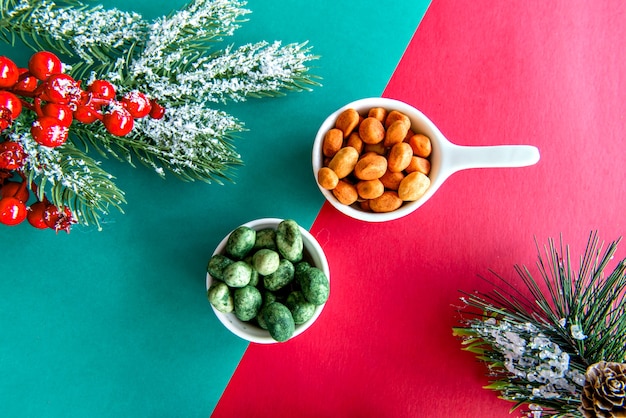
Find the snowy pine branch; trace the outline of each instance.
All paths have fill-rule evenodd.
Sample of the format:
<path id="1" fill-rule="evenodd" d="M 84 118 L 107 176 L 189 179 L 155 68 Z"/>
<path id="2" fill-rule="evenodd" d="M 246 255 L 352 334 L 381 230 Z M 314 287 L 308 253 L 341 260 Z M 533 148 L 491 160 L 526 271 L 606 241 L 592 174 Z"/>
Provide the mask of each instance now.
<path id="1" fill-rule="evenodd" d="M 15 130 L 8 135 L 9 139 L 21 144 L 27 155 L 24 166 L 22 170 L 30 183 L 35 183 L 39 200 L 45 195 L 58 208 L 69 207 L 80 222 L 86 224 L 94 224 L 100 229 L 99 217 L 109 212 L 112 207 L 121 211 L 121 205 L 125 203 L 124 193 L 115 185 L 113 176 L 102 169 L 100 164 L 70 143 L 66 143 L 63 147 L 54 148 L 42 147 L 34 141 L 27 128 L 16 122 Z"/>
<path id="2" fill-rule="evenodd" d="M 100 169 L 96 162 L 87 158 L 85 152 L 92 149 L 104 155 L 110 155 L 133 164 L 137 161 L 152 168 L 161 176 L 169 172 L 182 179 L 222 183 L 230 178 L 229 169 L 242 163 L 234 143 L 235 135 L 246 130 L 243 123 L 227 113 L 209 108 L 211 103 L 241 102 L 251 98 L 274 97 L 293 91 L 309 90 L 318 84 L 308 67 L 309 62 L 316 59 L 307 43 L 256 42 L 239 46 L 218 44 L 234 34 L 250 12 L 242 0 L 196 0 L 166 16 L 148 22 L 141 15 L 70 0 L 0 0 L 0 36 L 11 44 L 18 38 L 34 50 L 50 50 L 70 57 L 66 70 L 86 88 L 95 79 L 112 82 L 119 97 L 133 91 L 143 92 L 166 109 L 162 119 L 137 119 L 131 133 L 122 137 L 113 136 L 97 124 L 85 125 L 73 124 L 70 131 L 71 141 L 57 150 L 33 153 L 29 167 L 32 177 L 53 190 L 60 203 L 67 200 L 90 222 L 97 218 L 94 212 L 105 212 L 108 206 L 120 206 L 124 197 L 111 181 L 112 177 Z M 81 177 L 79 167 L 58 159 L 76 159 L 93 171 L 84 173 L 84 182 L 93 182 L 93 186 L 71 182 Z M 34 151 L 29 132 L 21 132 L 19 141 Z M 50 167 L 49 171 L 41 171 L 42 166 Z"/>

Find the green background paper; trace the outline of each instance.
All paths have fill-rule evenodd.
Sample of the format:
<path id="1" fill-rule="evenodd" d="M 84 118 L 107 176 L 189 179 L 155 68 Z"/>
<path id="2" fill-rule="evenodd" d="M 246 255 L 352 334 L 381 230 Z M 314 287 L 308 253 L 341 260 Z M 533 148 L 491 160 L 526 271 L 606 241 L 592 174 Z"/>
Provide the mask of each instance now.
<path id="1" fill-rule="evenodd" d="M 32 229 L 28 224 L 0 228 L 0 236 L 4 245 L 0 283 L 0 408 L 4 416 L 36 417 L 53 416 L 207 416 L 213 409 L 248 344 L 231 334 L 217 321 L 205 297 L 205 265 L 215 246 L 230 230 L 244 222 L 261 217 L 291 218 L 309 228 L 323 203 L 310 167 L 310 150 L 315 133 L 326 115 L 351 100 L 381 94 L 429 3 L 425 1 L 396 1 L 392 10 L 374 1 L 323 2 L 249 1 L 249 21 L 222 45 L 280 39 L 284 43 L 308 41 L 320 59 L 312 63 L 312 72 L 322 77 L 323 86 L 304 93 L 227 105 L 227 111 L 246 123 L 247 130 L 236 143 L 245 165 L 236 169 L 236 184 L 183 183 L 171 177 L 164 181 L 142 165 L 136 169 L 114 160 L 104 160 L 103 167 L 117 177 L 117 183 L 127 194 L 126 214 L 112 213 L 105 217 L 101 233 L 94 228 L 75 227 L 69 235 Z M 104 6 L 136 11 L 152 19 L 184 5 L 183 1 L 147 1 L 135 2 L 109 1 Z M 29 54 L 24 48 L 1 47 L 23 67 Z"/>

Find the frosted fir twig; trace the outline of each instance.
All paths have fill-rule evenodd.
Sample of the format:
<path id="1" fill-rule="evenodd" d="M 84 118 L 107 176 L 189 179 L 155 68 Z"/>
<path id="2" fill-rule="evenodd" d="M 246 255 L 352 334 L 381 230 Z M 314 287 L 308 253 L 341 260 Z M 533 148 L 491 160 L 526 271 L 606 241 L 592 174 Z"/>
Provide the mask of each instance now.
<path id="1" fill-rule="evenodd" d="M 492 346 L 499 354 L 498 359 L 512 380 L 517 380 L 520 386 L 527 390 L 524 399 L 536 402 L 558 399 L 570 398 L 578 400 L 584 381 L 584 367 L 582 371 L 575 363 L 570 363 L 570 355 L 539 328 L 531 323 L 515 323 L 507 320 L 497 321 L 494 317 L 489 319 L 471 322 L 471 327 L 484 341 Z M 513 392 L 509 388 L 503 394 L 511 400 L 520 400 L 520 394 L 517 386 Z M 501 373 L 491 369 L 495 376 L 502 377 Z"/>
<path id="2" fill-rule="evenodd" d="M 39 201 L 45 196 L 56 206 L 61 208 L 67 206 L 71 209 L 76 219 L 84 225 L 94 224 L 100 229 L 99 219 L 102 214 L 107 214 L 112 207 L 122 211 L 121 206 L 125 201 L 123 192 L 115 185 L 113 176 L 101 169 L 98 163 L 68 142 L 62 147 L 55 148 L 43 147 L 36 143 L 28 131 L 18 122 L 16 128 L 8 135 L 8 139 L 20 143 L 24 149 L 26 156 L 22 170 L 28 181 L 37 185 L 37 192 Z"/>
<path id="3" fill-rule="evenodd" d="M 253 44 L 248 44 L 234 50 L 230 47 L 208 59 L 201 60 L 193 65 L 191 69 L 176 76 L 177 83 L 164 84 L 156 83 L 154 87 L 168 97 L 187 97 L 191 94 L 199 95 L 204 100 L 214 102 L 243 101 L 251 97 L 270 97 L 278 95 L 287 90 L 304 90 L 315 84 L 306 76 L 307 70 L 306 62 L 316 58 L 309 54 L 310 50 L 305 44 L 291 44 L 284 46 L 278 41 L 271 44 L 263 41 Z"/>
<path id="4" fill-rule="evenodd" d="M 70 56 L 78 56 L 84 65 L 90 66 L 109 61 L 118 54 L 124 54 L 133 45 L 141 41 L 148 26 L 140 14 L 124 12 L 117 9 L 104 9 L 102 5 L 90 7 L 79 2 L 62 2 L 22 0 L 3 2 L 3 26 L 13 34 L 18 34 L 26 44 L 43 49 L 58 49 Z"/>
<path id="5" fill-rule="evenodd" d="M 113 83 L 119 97 L 135 89 L 144 92 L 166 109 L 164 119 L 156 120 L 148 118 L 136 121 L 132 132 L 123 138 L 111 136 L 101 125 L 72 125 L 67 152 L 80 159 L 80 152 L 75 146 L 96 150 L 105 156 L 110 155 L 133 164 L 137 161 L 150 167 L 163 177 L 168 171 L 185 180 L 200 180 L 219 183 L 230 178 L 229 169 L 243 163 L 234 146 L 235 135 L 245 130 L 244 124 L 225 112 L 209 108 L 207 104 L 244 101 L 249 98 L 280 96 L 289 91 L 309 90 L 318 84 L 307 68 L 308 62 L 315 59 L 306 43 L 257 42 L 237 47 L 227 46 L 222 50 L 215 48 L 216 44 L 233 35 L 250 11 L 244 8 L 247 2 L 239 0 L 193 0 L 184 8 L 150 22 L 146 21 L 138 14 L 87 6 L 82 2 L 70 0 L 0 0 L 0 34 L 11 43 L 17 36 L 34 49 L 49 49 L 79 58 L 79 62 L 68 63 L 68 72 L 87 86 L 95 79 L 104 79 Z M 88 189 L 84 200 L 79 201 L 72 190 L 79 189 L 53 175 L 40 173 L 40 178 L 56 191 L 56 197 L 73 197 L 78 208 L 96 210 L 102 208 L 90 199 Z M 102 198 L 108 206 L 119 200 L 116 191 Z M 51 161 L 64 155 L 50 156 Z"/>
<path id="6" fill-rule="evenodd" d="M 241 17 L 251 12 L 244 8 L 246 2 L 235 0 L 196 0 L 181 10 L 175 12 L 170 15 L 155 19 L 149 28 L 149 32 L 141 56 L 131 65 L 131 72 L 142 72 L 141 67 L 156 69 L 162 67 L 166 69 L 180 65 L 182 56 L 197 53 L 196 49 L 205 50 L 211 41 L 215 42 L 220 41 L 227 36 L 232 36 L 242 21 Z"/>
<path id="7" fill-rule="evenodd" d="M 536 281 L 527 269 L 516 265 L 515 269 L 526 288 L 524 293 L 498 275 L 492 291 L 485 293 L 475 292 L 462 298 L 466 308 L 463 312 L 472 316 L 465 319 L 462 327 L 454 328 L 454 334 L 462 338 L 465 350 L 476 354 L 487 366 L 491 382 L 486 388 L 500 392 L 502 398 L 515 402 L 517 407 L 523 404 L 533 404 L 529 416 L 556 417 L 582 416 L 579 410 L 584 382 L 584 371 L 592 364 L 604 361 L 620 363 L 626 361 L 626 293 L 626 260 L 618 261 L 611 273 L 604 274 L 614 256 L 620 239 L 612 242 L 603 250 L 596 232 L 591 232 L 577 271 L 571 264 L 569 248 L 550 239 L 543 257 L 540 250 L 537 265 L 542 281 Z"/>
<path id="8" fill-rule="evenodd" d="M 175 107 L 170 107 L 162 119 L 143 118 L 136 120 L 133 131 L 125 137 L 116 137 L 111 135 L 102 127 L 91 125 L 87 127 L 79 125 L 73 127 L 73 137 L 82 142 L 84 147 L 94 149 L 104 156 L 109 154 L 132 165 L 137 161 L 153 169 L 163 178 L 168 170 L 184 180 L 199 180 L 209 182 L 214 181 L 221 184 L 225 180 L 231 180 L 228 172 L 233 167 L 241 164 L 240 156 L 236 151 L 234 145 L 234 136 L 245 130 L 242 123 L 225 112 L 207 108 L 199 103 L 190 103 Z"/>
<path id="9" fill-rule="evenodd" d="M 113 51 L 119 52 L 127 50 L 130 45 L 140 40 L 146 27 L 145 23 L 140 14 L 124 12 L 117 9 L 106 10 L 100 5 L 87 9 L 74 9 L 54 8 L 54 3 L 46 2 L 47 8 L 36 10 L 31 17 L 32 21 L 40 24 L 42 29 L 46 30 L 50 36 L 58 42 L 65 42 L 75 51 L 79 58 L 83 60 L 88 64 L 92 64 L 96 59 L 107 61 L 114 55 Z"/>
<path id="10" fill-rule="evenodd" d="M 525 415 L 531 417 L 563 417 L 580 416 L 578 410 L 581 404 L 580 400 L 585 379 L 584 374 L 586 366 L 577 362 L 576 357 L 571 355 L 568 347 L 563 346 L 555 329 L 528 322 L 517 322 L 506 316 L 469 320 L 464 328 L 454 328 L 454 334 L 463 339 L 464 350 L 472 352 L 487 365 L 490 382 L 485 388 L 499 392 L 501 398 L 515 403 L 514 410 L 524 404 L 531 410 Z"/>
<path id="11" fill-rule="evenodd" d="M 154 71 L 136 72 L 136 77 L 145 83 L 144 89 L 149 89 L 156 96 L 170 103 L 185 101 L 213 102 L 244 101 L 249 98 L 270 97 L 281 95 L 288 90 L 305 90 L 316 84 L 308 75 L 307 62 L 316 58 L 304 44 L 291 44 L 284 46 L 278 41 L 271 44 L 262 41 L 257 43 L 245 45 L 234 50 L 230 47 L 223 51 L 194 62 L 187 71 L 174 72 L 166 76 L 159 76 Z M 109 78 L 114 79 L 116 74 L 109 74 Z"/>
<path id="12" fill-rule="evenodd" d="M 83 7 L 62 9 L 45 0 L 31 3 L 22 0 L 16 9 L 32 9 L 30 13 L 21 10 L 21 15 L 30 15 L 29 23 L 38 29 L 51 24 L 54 39 L 63 39 L 76 33 L 84 34 L 72 49 L 98 57 L 107 52 L 112 52 L 116 59 L 103 60 L 108 64 L 100 66 L 81 63 L 72 66 L 72 74 L 84 78 L 88 69 L 107 69 L 106 73 L 91 71 L 91 79 L 104 78 L 114 83 L 120 95 L 133 90 L 146 91 L 167 109 L 165 121 L 172 126 L 190 126 L 189 115 L 197 118 L 196 123 L 210 126 L 218 116 L 225 119 L 221 123 L 229 126 L 229 133 L 217 130 L 180 129 L 174 134 L 157 122 L 138 123 L 137 131 L 145 135 L 147 145 L 140 144 L 138 134 L 130 141 L 123 139 L 116 144 L 101 135 L 95 135 L 94 139 L 104 139 L 103 144 L 91 143 L 94 147 L 116 154 L 115 148 L 118 144 L 122 150 L 138 151 L 138 159 L 163 175 L 165 168 L 188 179 L 226 177 L 219 171 L 211 172 L 211 167 L 220 171 L 230 163 L 237 165 L 241 163 L 238 154 L 233 150 L 231 133 L 243 131 L 243 123 L 233 122 L 233 118 L 224 112 L 214 112 L 205 107 L 208 102 L 244 101 L 248 98 L 269 97 L 283 95 L 287 91 L 305 91 L 317 84 L 308 72 L 307 63 L 315 59 L 306 43 L 283 45 L 278 41 L 271 43 L 264 41 L 235 48 L 231 46 L 222 51 L 210 52 L 212 44 L 232 35 L 250 11 L 244 8 L 246 2 L 235 0 L 195 0 L 181 10 L 147 23 L 138 15 L 113 10 L 105 11 L 99 8 L 101 20 L 90 29 L 82 24 L 95 9 Z M 187 148 L 197 145 L 201 148 L 214 148 L 209 151 L 193 152 L 193 158 L 182 159 L 178 142 Z M 133 157 L 125 153 L 124 158 L 131 162 Z M 107 37 L 107 27 L 111 27 L 111 38 Z M 55 22 L 54 17 L 63 17 Z M 191 173 L 197 167 L 198 173 Z"/>

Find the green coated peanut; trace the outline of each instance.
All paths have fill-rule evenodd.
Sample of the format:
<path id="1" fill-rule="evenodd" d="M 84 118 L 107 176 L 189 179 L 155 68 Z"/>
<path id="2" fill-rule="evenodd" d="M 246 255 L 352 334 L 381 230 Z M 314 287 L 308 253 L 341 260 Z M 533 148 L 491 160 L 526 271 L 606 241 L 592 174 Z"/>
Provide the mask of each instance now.
<path id="1" fill-rule="evenodd" d="M 281 255 L 286 259 L 294 263 L 300 261 L 303 256 L 303 242 L 300 228 L 294 220 L 284 220 L 278 224 L 276 232 L 276 244 Z"/>
<path id="2" fill-rule="evenodd" d="M 263 311 L 264 319 L 270 334 L 275 340 L 281 342 L 286 341 L 292 336 L 295 331 L 295 324 L 290 310 L 283 304 L 279 302 L 273 302 L 266 307 Z"/>
<path id="3" fill-rule="evenodd" d="M 236 259 L 240 260 L 244 258 L 253 247 L 256 239 L 256 231 L 250 227 L 244 226 L 240 226 L 233 231 L 229 236 L 226 243 L 225 248 L 226 253 Z"/>
<path id="4" fill-rule="evenodd" d="M 300 285 L 304 296 L 306 300 L 316 305 L 320 305 L 326 302 L 329 296 L 330 287 L 328 278 L 322 270 L 316 267 L 309 267 L 300 278 Z"/>
<path id="5" fill-rule="evenodd" d="M 229 265 L 233 263 L 233 260 L 223 255 L 219 254 L 216 254 L 211 257 L 207 266 L 207 272 L 215 279 L 223 281 L 223 273 L 225 268 Z"/>
<path id="6" fill-rule="evenodd" d="M 219 311 L 225 313 L 231 313 L 234 309 L 234 299 L 231 293 L 229 287 L 225 283 L 220 281 L 215 281 L 209 288 L 207 292 L 207 296 L 210 303 Z"/>
<path id="7" fill-rule="evenodd" d="M 243 261 L 237 261 L 227 266 L 224 270 L 224 281 L 228 286 L 238 288 L 243 287 L 249 284 L 252 277 L 252 268 L 248 264 Z"/>
<path id="8" fill-rule="evenodd" d="M 262 297 L 260 292 L 255 286 L 247 285 L 241 288 L 237 288 L 234 292 L 234 311 L 237 318 L 243 321 L 248 321 L 256 317 L 260 310 L 262 302 Z"/>
<path id="9" fill-rule="evenodd" d="M 285 302 L 285 305 L 288 307 L 292 314 L 295 324 L 302 324 L 312 318 L 315 312 L 316 306 L 312 303 L 308 302 L 301 291 L 294 291 L 290 293 Z"/>
<path id="10" fill-rule="evenodd" d="M 269 249 L 260 249 L 253 254 L 252 260 L 252 264 L 255 270 L 260 274 L 264 276 L 274 273 L 278 268 L 280 264 L 280 255 L 276 251 Z"/>
<path id="11" fill-rule="evenodd" d="M 263 277 L 263 284 L 266 289 L 272 291 L 276 291 L 284 287 L 290 283 L 294 278 L 294 266 L 290 261 L 286 259 L 281 259 L 278 268 L 273 273 Z"/>
<path id="12" fill-rule="evenodd" d="M 258 231 L 257 230 L 255 243 L 253 249 L 255 250 L 262 249 L 266 249 L 277 250 L 276 241 L 276 230 L 272 228 L 266 228 Z"/>

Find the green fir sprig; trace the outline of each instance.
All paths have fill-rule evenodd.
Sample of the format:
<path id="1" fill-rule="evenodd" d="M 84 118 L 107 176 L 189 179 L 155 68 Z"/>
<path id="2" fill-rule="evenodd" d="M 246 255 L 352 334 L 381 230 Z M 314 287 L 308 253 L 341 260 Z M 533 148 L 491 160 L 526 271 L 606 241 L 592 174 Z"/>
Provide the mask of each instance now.
<path id="1" fill-rule="evenodd" d="M 246 101 L 250 98 L 274 97 L 310 89 L 319 84 L 307 64 L 316 59 L 306 42 L 286 44 L 264 41 L 238 46 L 220 44 L 239 28 L 250 11 L 241 0 L 194 0 L 179 10 L 150 21 L 137 14 L 72 0 L 0 0 L 0 39 L 12 44 L 19 40 L 34 50 L 49 50 L 63 56 L 67 72 L 86 86 L 95 79 L 104 79 L 113 83 L 119 95 L 135 91 L 144 92 L 167 109 L 163 119 L 136 119 L 134 131 L 122 138 L 111 135 L 102 126 L 73 124 L 66 150 L 59 149 L 57 155 L 83 161 L 81 165 L 98 166 L 87 154 L 93 150 L 105 157 L 112 156 L 133 165 L 137 162 L 152 168 L 160 177 L 170 173 L 181 179 L 220 183 L 232 180 L 230 172 L 243 162 L 235 147 L 235 138 L 246 129 L 243 123 L 224 111 L 213 109 L 210 104 Z M 41 164 L 33 158 L 24 168 L 28 177 L 53 190 L 58 204 L 78 209 L 80 223 L 98 223 L 98 213 L 106 213 L 109 206 L 119 207 L 124 201 L 122 192 L 114 184 L 112 175 L 94 169 L 77 178 L 76 172 L 51 175 L 30 171 Z M 97 182 L 99 194 L 80 196 L 85 192 L 84 183 Z M 20 137 L 22 143 L 28 143 L 28 130 L 17 124 L 14 133 Z M 59 164 L 61 172 L 71 167 Z M 103 187 L 105 177 L 111 184 Z"/>
<path id="2" fill-rule="evenodd" d="M 101 168 L 98 162 L 70 143 L 66 143 L 64 146 L 55 148 L 42 147 L 33 140 L 26 126 L 18 119 L 8 139 L 21 144 L 28 156 L 22 171 L 29 185 L 33 185 L 39 201 L 46 199 L 59 208 L 66 206 L 70 208 L 76 218 L 88 225 L 94 225 L 101 229 L 100 220 L 101 216 L 108 213 L 112 207 L 122 212 L 122 205 L 126 202 L 123 191 L 118 188 L 114 182 L 114 177 Z"/>
<path id="3" fill-rule="evenodd" d="M 47 1 L 11 0 L 0 0 L 0 35 L 5 42 L 13 44 L 19 39 L 32 50 L 50 50 L 63 55 L 81 60 L 79 67 L 86 67 L 94 70 L 108 68 L 117 57 L 122 56 L 136 43 L 140 41 L 147 31 L 147 24 L 139 14 L 123 12 L 117 9 L 107 10 L 101 5 L 90 6 L 79 1 L 69 0 Z M 78 20 L 81 24 L 77 25 Z"/>
<path id="4" fill-rule="evenodd" d="M 558 245 L 550 238 L 543 255 L 537 244 L 539 255 L 537 265 L 540 278 L 535 280 L 528 268 L 515 265 L 515 270 L 524 285 L 521 290 L 501 276 L 493 272 L 496 281 L 487 280 L 493 287 L 493 291 L 469 293 L 462 297 L 463 325 L 454 329 L 454 334 L 462 339 L 464 350 L 474 353 L 487 367 L 490 383 L 486 388 L 499 392 L 501 398 L 515 402 L 514 409 L 526 404 L 529 408 L 528 416 L 544 416 L 563 417 L 582 416 L 580 409 L 586 369 L 593 364 L 602 361 L 622 363 L 626 360 L 626 259 L 617 262 L 611 272 L 607 271 L 612 261 L 620 239 L 612 242 L 604 250 L 596 232 L 590 234 L 584 254 L 580 257 L 578 269 L 572 264 L 569 246 L 564 246 L 562 239 Z"/>

